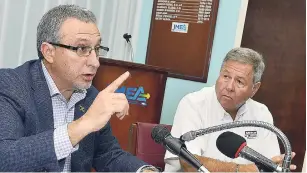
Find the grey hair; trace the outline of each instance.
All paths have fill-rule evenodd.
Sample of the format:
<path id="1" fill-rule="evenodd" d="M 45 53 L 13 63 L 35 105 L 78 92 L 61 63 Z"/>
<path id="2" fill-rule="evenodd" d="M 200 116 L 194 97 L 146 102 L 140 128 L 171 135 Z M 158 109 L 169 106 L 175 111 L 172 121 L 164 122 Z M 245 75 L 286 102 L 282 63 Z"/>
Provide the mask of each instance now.
<path id="1" fill-rule="evenodd" d="M 40 59 L 43 59 L 43 55 L 40 49 L 42 43 L 45 42 L 50 42 L 59 43 L 61 38 L 59 31 L 61 27 L 65 20 L 69 18 L 74 18 L 87 23 L 96 23 L 96 18 L 94 14 L 90 11 L 84 8 L 80 7 L 76 5 L 60 5 L 51 9 L 46 13 L 44 14 L 37 27 L 37 47 L 38 55 Z"/>
<path id="2" fill-rule="evenodd" d="M 263 57 L 261 54 L 253 50 L 252 49 L 239 47 L 240 48 L 235 48 L 231 50 L 227 53 L 225 58 L 224 58 L 222 66 L 223 66 L 225 62 L 230 60 L 239 62 L 245 64 L 249 64 L 253 66 L 253 70 L 254 74 L 253 79 L 253 83 L 256 83 L 260 81 L 263 73 L 265 69 L 265 65 Z"/>

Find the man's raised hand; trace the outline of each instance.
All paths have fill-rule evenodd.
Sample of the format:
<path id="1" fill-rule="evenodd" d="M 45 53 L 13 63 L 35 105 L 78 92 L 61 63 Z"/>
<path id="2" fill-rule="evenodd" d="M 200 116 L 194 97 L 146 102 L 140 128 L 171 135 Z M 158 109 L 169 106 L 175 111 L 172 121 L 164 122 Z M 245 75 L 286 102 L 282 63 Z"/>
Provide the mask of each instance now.
<path id="1" fill-rule="evenodd" d="M 97 131 L 104 127 L 107 123 L 111 117 L 111 116 L 115 114 L 119 119 L 123 119 L 125 115 L 128 115 L 129 107 L 128 101 L 124 93 L 115 93 L 115 91 L 119 88 L 121 84 L 127 80 L 130 75 L 128 71 L 126 72 L 120 76 L 109 85 L 104 90 L 100 91 L 96 98 L 84 116 L 85 116 L 87 120 L 89 120 L 91 126 L 93 126 L 93 131 Z"/>

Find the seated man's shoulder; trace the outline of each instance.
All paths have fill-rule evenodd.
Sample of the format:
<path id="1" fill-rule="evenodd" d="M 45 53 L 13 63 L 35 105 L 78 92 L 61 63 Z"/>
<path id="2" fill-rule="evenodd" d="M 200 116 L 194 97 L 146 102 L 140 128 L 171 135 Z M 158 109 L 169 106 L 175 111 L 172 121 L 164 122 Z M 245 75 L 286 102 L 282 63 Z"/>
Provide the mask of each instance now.
<path id="1" fill-rule="evenodd" d="M 5 85 L 12 85 L 12 84 L 20 82 L 21 79 L 20 76 L 15 69 L 11 69 L 7 68 L 5 69 L 0 69 L 0 86 Z"/>
<path id="2" fill-rule="evenodd" d="M 201 104 L 206 100 L 210 99 L 213 95 L 213 92 L 215 92 L 214 88 L 210 87 L 205 87 L 197 91 L 189 93 L 183 97 L 181 101 L 183 102 L 187 102 L 197 104 L 197 103 Z"/>
<path id="3" fill-rule="evenodd" d="M 264 104 L 259 102 L 252 99 L 249 99 L 248 102 L 250 106 L 251 104 L 251 108 L 260 110 L 265 111 L 269 111 L 267 106 Z"/>
<path id="4" fill-rule="evenodd" d="M 248 102 L 249 108 L 252 112 L 256 114 L 257 120 L 262 121 L 272 121 L 273 118 L 272 117 L 271 113 L 266 105 L 262 103 L 256 101 L 252 99 L 250 99 L 246 102 Z"/>
<path id="5" fill-rule="evenodd" d="M 12 91 L 14 90 L 16 91 L 21 90 L 23 94 L 23 92 L 28 90 L 29 83 L 31 82 L 30 79 L 30 67 L 29 63 L 26 63 L 22 65 L 15 68 L 16 69 L 10 68 L 4 68 L 0 69 L 0 88 L 3 92 L 6 90 Z"/>

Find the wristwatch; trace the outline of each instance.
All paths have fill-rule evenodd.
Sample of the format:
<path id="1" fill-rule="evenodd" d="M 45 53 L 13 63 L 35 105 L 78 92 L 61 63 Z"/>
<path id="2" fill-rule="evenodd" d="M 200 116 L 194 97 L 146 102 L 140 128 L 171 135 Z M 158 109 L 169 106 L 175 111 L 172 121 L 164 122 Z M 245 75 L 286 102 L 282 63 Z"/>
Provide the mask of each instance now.
<path id="1" fill-rule="evenodd" d="M 144 166 L 140 171 L 141 172 L 160 172 L 160 170 L 153 166 L 149 165 L 148 166 Z"/>
<path id="2" fill-rule="evenodd" d="M 234 172 L 239 172 L 239 164 L 236 164 L 236 171 Z"/>

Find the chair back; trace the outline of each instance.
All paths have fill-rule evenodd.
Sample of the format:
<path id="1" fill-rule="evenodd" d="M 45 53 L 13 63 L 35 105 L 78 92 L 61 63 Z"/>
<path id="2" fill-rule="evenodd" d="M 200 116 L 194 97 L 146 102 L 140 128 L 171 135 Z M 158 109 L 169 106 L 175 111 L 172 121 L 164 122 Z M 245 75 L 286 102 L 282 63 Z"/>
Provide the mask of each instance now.
<path id="1" fill-rule="evenodd" d="M 151 132 L 153 128 L 154 127 L 159 124 L 146 123 L 142 122 L 138 122 L 131 125 L 129 137 L 129 152 L 131 153 L 140 159 L 158 168 L 162 171 L 163 171 L 165 165 L 164 160 L 166 149 L 160 144 L 155 143 L 151 136 Z M 170 130 L 171 130 L 172 125 L 164 125 Z"/>

